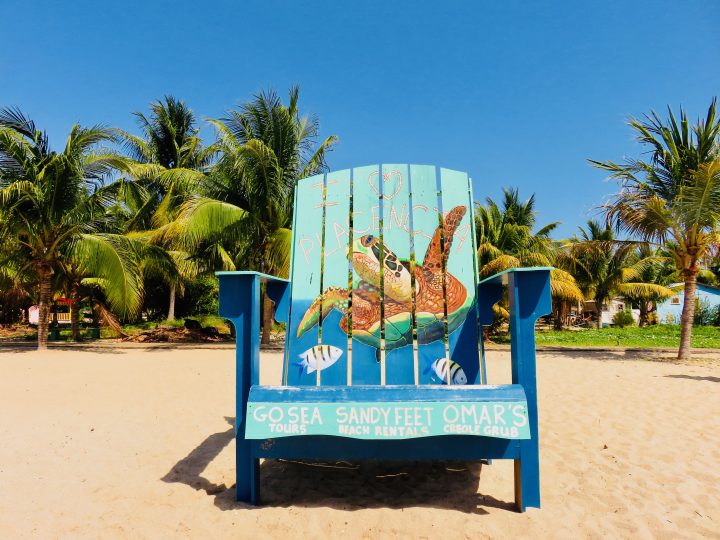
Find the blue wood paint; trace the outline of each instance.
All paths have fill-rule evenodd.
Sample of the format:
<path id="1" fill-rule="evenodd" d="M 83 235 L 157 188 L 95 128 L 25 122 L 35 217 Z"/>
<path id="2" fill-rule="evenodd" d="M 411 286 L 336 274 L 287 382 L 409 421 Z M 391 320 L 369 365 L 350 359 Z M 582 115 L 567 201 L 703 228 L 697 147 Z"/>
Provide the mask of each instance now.
<path id="1" fill-rule="evenodd" d="M 516 485 L 520 486 L 520 493 L 516 493 L 516 503 L 522 512 L 527 507 L 540 507 L 539 460 L 538 419 L 535 344 L 535 323 L 538 318 L 551 312 L 550 269 L 539 269 L 535 271 L 508 272 L 512 373 L 512 383 L 522 385 L 526 395 L 531 433 L 531 439 L 522 441 L 520 447 L 520 456 L 515 465 Z"/>
<path id="2" fill-rule="evenodd" d="M 311 435 L 327 435 L 363 439 L 390 440 L 452 435 L 479 436 L 523 440 L 530 439 L 526 402 L 485 399 L 472 399 L 483 394 L 478 392 L 478 396 L 468 395 L 472 401 L 453 402 L 421 401 L 366 401 L 297 403 L 282 401 L 257 401 L 251 397 L 246 412 L 247 419 L 245 439 L 262 439 Z"/>
<path id="3" fill-rule="evenodd" d="M 347 386 L 297 387 L 287 386 L 254 386 L 250 394 L 252 400 L 265 402 L 284 401 L 300 403 L 361 401 L 408 402 L 438 401 L 447 402 L 480 401 L 526 401 L 524 386 L 517 384 L 510 385 L 491 385 L 487 386 L 473 385 L 461 386 L 457 385 L 447 386 L 435 385 L 419 388 L 414 385 L 391 385 L 385 386 L 377 385 Z"/>
<path id="4" fill-rule="evenodd" d="M 345 460 L 449 460 L 516 459 L 520 453 L 520 441 L 486 437 L 473 437 L 448 435 L 417 439 L 395 440 L 362 440 L 331 436 L 290 437 L 249 441 L 254 455 L 263 458 L 310 459 L 335 461 Z M 432 505 L 432 499 L 428 499 L 427 504 Z"/>
<path id="5" fill-rule="evenodd" d="M 236 460 L 237 479 L 236 496 L 238 501 L 257 502 L 259 495 L 259 460 L 253 454 L 250 441 L 244 437 L 246 426 L 246 413 L 250 387 L 259 385 L 260 289 L 260 275 L 247 274 L 225 274 L 219 276 L 220 292 L 219 314 L 230 320 L 235 327 L 236 337 Z"/>
<path id="6" fill-rule="evenodd" d="M 410 172 L 412 180 L 413 224 L 413 236 L 416 265 L 423 265 L 427 250 L 439 224 L 438 193 L 437 172 L 435 166 L 415 165 L 410 165 Z M 440 382 L 432 368 L 433 363 L 438 359 L 446 357 L 444 331 L 445 319 L 444 315 L 440 315 L 438 321 L 429 326 L 422 327 L 423 322 L 431 319 L 443 311 L 443 306 L 438 306 L 440 311 L 436 313 L 424 311 L 416 301 L 416 325 L 418 337 L 418 372 L 420 384 L 439 384 Z M 420 286 L 416 284 L 416 289 Z"/>
<path id="7" fill-rule="evenodd" d="M 378 315 L 377 324 L 368 330 L 360 327 L 358 311 L 363 300 L 358 289 L 361 277 L 354 268 L 353 275 L 352 307 L 353 311 L 352 330 L 352 384 L 380 384 L 381 378 L 379 346 L 380 342 L 381 322 Z M 381 178 L 379 166 L 373 165 L 353 169 L 353 244 L 368 235 L 379 236 Z M 368 343 L 369 338 L 372 338 L 373 345 Z"/>
<path id="8" fill-rule="evenodd" d="M 448 342 L 450 359 L 462 366 L 467 378 L 468 384 L 480 384 L 480 367 L 478 345 L 477 305 L 475 300 L 477 278 L 475 261 L 476 257 L 473 240 L 472 215 L 472 201 L 469 195 L 467 174 L 461 172 L 444 169 L 440 169 L 441 198 L 443 211 L 446 217 L 453 209 L 464 208 L 465 212 L 452 237 L 452 243 L 448 241 L 450 234 L 446 227 L 445 234 L 446 280 L 448 293 L 452 288 L 452 278 L 458 279 L 468 296 L 464 307 L 454 312 L 448 312 L 448 320 L 450 332 Z"/>
<path id="9" fill-rule="evenodd" d="M 322 187 L 325 177 L 315 177 L 315 192 L 302 188 L 311 184 L 310 179 L 302 180 L 296 193 L 296 215 L 293 246 L 292 283 L 253 272 L 220 272 L 220 313 L 236 327 L 236 378 L 237 500 L 256 504 L 259 499 L 258 458 L 263 457 L 333 459 L 481 459 L 505 458 L 515 460 L 516 502 L 519 509 L 540 505 L 539 480 L 538 423 L 534 329 L 537 318 L 550 312 L 550 268 L 522 268 L 500 273 L 477 284 L 477 311 L 482 325 L 492 323 L 492 305 L 502 298 L 503 286 L 507 286 L 510 305 L 511 354 L 513 384 L 498 387 L 476 386 L 377 386 L 380 380 L 374 349 L 361 342 L 353 345 L 358 356 L 370 351 L 371 362 L 362 365 L 354 384 L 364 383 L 371 386 L 346 386 L 324 376 L 325 387 L 314 387 L 315 379 L 291 381 L 290 370 L 284 381 L 289 387 L 259 387 L 260 284 L 266 281 L 268 294 L 276 304 L 276 320 L 289 321 L 287 351 L 305 347 L 303 340 L 317 341 L 317 324 L 297 340 L 295 333 L 300 319 L 319 292 L 320 282 L 312 272 L 315 264 L 319 271 L 322 241 Z M 291 437 L 251 440 L 244 438 L 249 400 L 282 403 L 338 403 L 357 400 L 367 403 L 401 402 L 413 404 L 431 401 L 435 403 L 501 403 L 509 397 L 525 399 L 531 439 L 509 440 L 484 436 L 448 435 L 402 440 L 364 440 L 333 436 Z M 409 174 L 412 178 L 412 220 L 420 225 L 413 230 L 416 258 L 422 263 L 429 239 L 437 225 L 437 216 L 432 224 L 424 215 L 437 213 L 436 169 L 428 166 L 410 166 Z M 373 230 L 377 235 L 377 219 L 380 214 L 378 195 L 387 184 L 372 185 L 372 170 L 379 181 L 381 175 L 377 167 L 354 169 L 361 194 L 359 200 L 355 189 L 353 238 Z M 438 340 L 422 346 L 422 354 L 431 357 L 444 354 L 444 341 Z M 450 346 L 458 362 L 466 346 L 462 336 L 450 335 Z M 300 240 L 312 239 L 313 231 L 318 242 L 317 257 L 310 256 L 304 265 L 297 259 L 308 254 L 309 243 L 300 244 Z M 453 204 L 443 175 L 443 205 Z M 448 271 L 463 273 L 453 266 L 452 251 L 448 263 Z M 473 203 L 468 189 L 468 206 Z M 392 218 L 391 208 L 384 217 Z M 432 350 L 439 345 L 443 352 Z M 421 383 L 437 382 L 425 379 Z"/>
<path id="10" fill-rule="evenodd" d="M 287 330 L 289 334 L 288 356 L 285 361 L 284 372 L 284 380 L 291 385 L 315 385 L 317 381 L 317 372 L 310 373 L 299 364 L 302 360 L 301 355 L 318 345 L 319 328 L 317 323 L 298 336 L 299 327 L 308 310 L 321 292 L 321 270 L 324 175 L 318 175 L 298 181 L 293 236 L 293 263 L 291 277 L 292 282 L 291 303 L 291 320 Z"/>
<path id="11" fill-rule="evenodd" d="M 483 327 L 480 318 L 480 314 L 479 299 L 476 294 L 476 311 L 478 342 L 480 363 L 479 380 L 479 384 L 486 384 L 489 382 L 487 378 L 486 363 L 483 334 Z M 477 257 L 478 247 L 476 241 L 475 215 L 474 217 L 475 204 L 473 197 L 473 184 L 472 179 L 468 178 L 468 196 L 470 203 L 471 216 L 470 220 L 471 232 L 472 250 L 475 255 L 473 258 L 473 264 L 476 277 L 479 281 L 479 265 Z M 475 287 L 476 292 L 477 294 L 477 287 Z"/>
<path id="12" fill-rule="evenodd" d="M 350 212 L 350 191 L 351 171 L 347 169 L 326 174 L 325 216 L 324 237 L 323 292 L 327 297 L 336 298 L 338 303 L 335 307 L 330 307 L 324 302 L 321 340 L 323 344 L 338 347 L 342 352 L 340 358 L 331 366 L 320 373 L 321 385 L 348 385 L 348 337 L 346 332 L 342 330 L 340 324 L 347 311 L 348 295 L 348 249 L 350 238 L 349 216 Z"/>
<path id="13" fill-rule="evenodd" d="M 410 214 L 410 187 L 409 170 L 408 165 L 382 164 L 383 188 L 382 196 L 383 216 L 383 244 L 385 248 L 391 250 L 400 262 L 404 260 L 409 267 L 411 247 Z M 395 295 L 389 279 L 385 279 L 384 286 L 385 317 L 384 325 L 386 352 L 385 362 L 386 384 L 411 384 L 415 383 L 414 366 L 414 356 L 412 338 L 412 290 L 408 288 L 409 298 L 395 298 L 407 303 L 407 309 L 404 313 L 390 317 L 388 311 Z M 401 269 L 403 274 L 412 282 L 409 269 Z M 401 271 L 394 273 L 399 277 Z"/>

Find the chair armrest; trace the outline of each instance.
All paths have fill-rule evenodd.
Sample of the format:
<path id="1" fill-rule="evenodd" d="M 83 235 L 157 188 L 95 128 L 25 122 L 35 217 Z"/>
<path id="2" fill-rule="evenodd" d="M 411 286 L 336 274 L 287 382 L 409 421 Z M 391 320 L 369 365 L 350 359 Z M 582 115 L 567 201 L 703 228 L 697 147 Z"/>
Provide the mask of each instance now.
<path id="1" fill-rule="evenodd" d="M 289 311 L 289 280 L 253 271 L 219 271 L 214 274 L 218 276 L 220 285 L 219 302 L 219 316 L 232 320 L 240 314 L 238 310 L 240 306 L 238 300 L 245 295 L 249 294 L 252 288 L 250 283 L 266 283 L 269 295 L 276 305 L 276 311 L 280 311 L 283 297 L 287 296 L 285 302 Z M 256 301 L 259 302 L 259 294 Z"/>
<path id="2" fill-rule="evenodd" d="M 502 298 L 502 285 L 508 285 L 512 368 L 512 383 L 522 384 L 528 393 L 533 395 L 532 400 L 535 401 L 536 388 L 535 347 L 535 324 L 538 318 L 552 312 L 550 284 L 551 267 L 535 267 L 512 269 L 502 272 L 481 281 L 478 285 L 478 294 L 481 324 L 486 325 L 491 324 L 493 319 L 492 306 Z"/>
<path id="3" fill-rule="evenodd" d="M 511 325 L 512 323 L 512 307 L 517 306 L 524 318 L 534 316 L 533 324 L 538 318 L 552 312 L 551 298 L 549 290 L 549 277 L 552 267 L 530 267 L 526 268 L 512 268 L 496 274 L 480 281 L 478 285 L 478 291 L 481 325 L 491 325 L 494 318 L 492 309 L 494 305 L 502 299 L 502 289 L 504 285 L 509 287 L 509 298 L 511 306 Z M 518 303 L 519 287 L 524 291 L 522 303 Z"/>

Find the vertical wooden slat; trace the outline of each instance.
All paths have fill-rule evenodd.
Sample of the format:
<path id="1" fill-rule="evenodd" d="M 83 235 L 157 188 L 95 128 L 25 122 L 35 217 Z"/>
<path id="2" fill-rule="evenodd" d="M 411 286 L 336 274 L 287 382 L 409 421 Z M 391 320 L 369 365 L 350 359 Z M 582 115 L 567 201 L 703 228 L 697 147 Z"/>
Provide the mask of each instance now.
<path id="1" fill-rule="evenodd" d="M 385 255 L 390 259 L 385 261 L 384 298 L 385 374 L 386 384 L 411 384 L 415 383 L 412 331 L 412 299 L 411 278 L 409 265 L 411 249 L 410 218 L 410 193 L 409 170 L 407 165 L 382 164 L 382 186 L 383 244 Z"/>
<path id="2" fill-rule="evenodd" d="M 317 375 L 300 368 L 301 354 L 318 345 L 318 333 L 319 310 L 316 321 L 311 325 L 306 322 L 300 330 L 300 325 L 304 317 L 308 316 L 308 310 L 320 295 L 322 250 L 323 198 L 324 174 L 298 180 L 293 233 L 293 254 L 291 308 L 288 354 L 285 363 L 285 379 L 288 385 L 316 385 Z"/>
<path id="3" fill-rule="evenodd" d="M 348 246 L 350 233 L 349 226 L 351 170 L 347 169 L 326 174 L 323 281 L 323 319 L 321 329 L 321 344 L 339 348 L 341 352 L 339 359 L 330 367 L 321 372 L 321 385 L 348 385 L 348 342 L 346 330 L 348 297 Z"/>
<path id="4" fill-rule="evenodd" d="M 421 267 L 416 272 L 416 326 L 418 346 L 418 358 L 419 384 L 436 384 L 440 382 L 435 376 L 432 367 L 434 361 L 446 357 L 444 328 L 446 322 L 443 312 L 442 297 L 438 303 L 434 295 L 430 295 L 423 288 L 430 285 L 437 286 L 442 273 L 440 267 L 434 267 L 439 261 L 427 259 L 428 249 L 439 226 L 437 172 L 435 166 L 410 165 L 410 174 L 412 181 L 412 206 L 414 251 L 417 265 Z M 435 246 L 437 252 L 440 246 Z"/>
<path id="5" fill-rule="evenodd" d="M 358 273 L 354 264 L 353 273 L 352 310 L 352 384 L 377 384 L 381 383 L 380 356 L 380 338 L 381 330 L 379 281 L 368 291 L 368 284 Z M 378 165 L 355 168 L 353 172 L 353 247 L 365 237 L 372 236 L 375 240 L 379 234 L 381 177 Z"/>
<path id="6" fill-rule="evenodd" d="M 442 210 L 444 214 L 444 244 L 446 267 L 445 275 L 449 337 L 448 342 L 450 359 L 460 365 L 466 377 L 467 384 L 476 384 L 480 381 L 479 372 L 477 307 L 475 299 L 477 283 L 472 223 L 472 202 L 469 195 L 467 174 L 447 169 L 440 169 L 440 179 Z"/>
<path id="7" fill-rule="evenodd" d="M 288 362 L 291 342 L 295 340 L 295 336 L 289 330 L 291 322 L 292 312 L 292 301 L 290 301 L 290 306 L 285 323 L 286 327 L 285 338 L 285 346 L 283 352 L 283 363 L 282 384 L 288 384 L 288 372 L 289 364 Z M 296 250 L 295 247 L 295 241 L 296 237 L 293 231 L 293 240 L 291 244 L 290 259 L 290 269 L 289 276 L 291 284 L 294 272 L 294 262 Z M 297 203 L 298 193 L 299 191 L 296 186 L 293 195 L 293 229 L 294 227 L 294 222 L 297 217 L 298 208 Z M 276 312 L 278 307 L 276 304 L 275 306 Z M 292 286 L 289 292 L 292 293 Z"/>
<path id="8" fill-rule="evenodd" d="M 471 233 L 473 260 L 476 275 L 479 283 L 479 270 L 477 254 L 478 248 L 476 241 L 475 204 L 474 205 L 473 183 L 472 179 L 468 177 L 468 188 L 469 206 L 471 213 L 470 221 L 471 229 Z M 480 367 L 479 376 L 479 384 L 487 384 L 487 379 L 485 357 L 483 333 L 483 328 L 480 317 L 480 306 L 479 299 L 476 297 L 476 307 L 478 342 Z M 477 286 L 473 286 L 476 296 L 478 292 Z"/>

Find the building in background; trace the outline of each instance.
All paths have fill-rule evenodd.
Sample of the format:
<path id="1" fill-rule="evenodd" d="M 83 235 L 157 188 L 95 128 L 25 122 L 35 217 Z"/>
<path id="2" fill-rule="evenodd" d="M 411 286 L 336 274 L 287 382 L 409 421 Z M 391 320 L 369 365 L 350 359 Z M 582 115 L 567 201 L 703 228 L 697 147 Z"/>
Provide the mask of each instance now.
<path id="1" fill-rule="evenodd" d="M 658 323 L 663 324 L 680 324 L 681 317 L 684 299 L 684 292 L 681 288 L 678 293 L 658 304 L 657 311 Z M 720 304 L 720 288 L 715 287 L 703 284 L 697 284 L 696 297 L 698 304 L 705 308 L 716 309 Z M 682 287 L 683 283 L 677 283 L 670 286 L 670 288 Z"/>

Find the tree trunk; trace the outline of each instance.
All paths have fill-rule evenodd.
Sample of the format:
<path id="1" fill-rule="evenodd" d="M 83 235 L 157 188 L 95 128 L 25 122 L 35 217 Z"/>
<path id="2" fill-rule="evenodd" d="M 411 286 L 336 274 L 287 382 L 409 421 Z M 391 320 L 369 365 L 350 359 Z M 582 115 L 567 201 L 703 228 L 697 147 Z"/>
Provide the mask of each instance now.
<path id="1" fill-rule="evenodd" d="M 641 301 L 639 304 L 639 308 L 640 312 L 639 317 L 639 326 L 642 327 L 646 326 L 648 324 L 649 302 Z"/>
<path id="2" fill-rule="evenodd" d="M 555 301 L 556 307 L 554 315 L 554 330 L 562 330 L 564 326 L 564 323 L 567 312 L 567 303 L 564 301 L 559 299 Z"/>
<path id="3" fill-rule="evenodd" d="M 272 328 L 273 318 L 273 304 L 266 292 L 263 296 L 263 302 L 262 331 L 261 344 L 266 345 L 270 345 L 270 333 Z"/>
<path id="4" fill-rule="evenodd" d="M 684 271 L 685 278 L 683 311 L 682 309 L 680 344 L 678 354 L 678 360 L 689 360 L 691 356 L 691 347 L 692 327 L 694 319 L 697 278 L 698 270 L 688 269 Z"/>
<path id="5" fill-rule="evenodd" d="M 41 269 L 40 274 L 38 328 L 38 350 L 46 350 L 48 346 L 48 332 L 50 312 L 50 303 L 52 295 L 52 270 Z"/>
<path id="6" fill-rule="evenodd" d="M 175 285 L 171 285 L 170 289 L 169 306 L 167 320 L 171 321 L 175 321 L 175 309 L 176 289 Z"/>
<path id="7" fill-rule="evenodd" d="M 80 330 L 80 323 L 79 319 L 80 313 L 80 302 L 79 285 L 75 283 L 72 285 L 71 296 L 71 300 L 72 302 L 70 310 L 71 320 L 71 336 L 74 341 L 81 341 Z"/>

